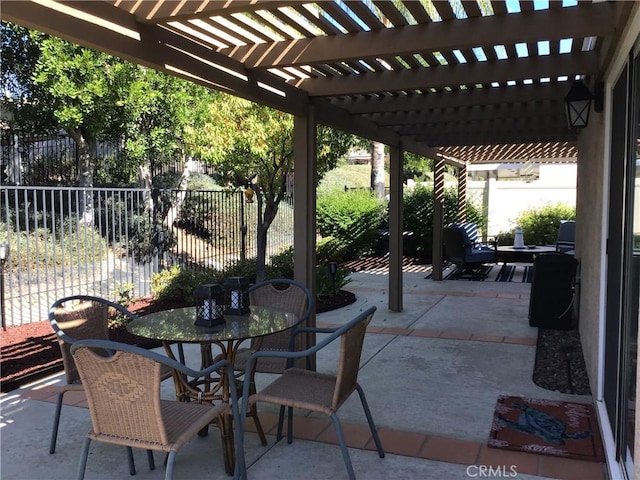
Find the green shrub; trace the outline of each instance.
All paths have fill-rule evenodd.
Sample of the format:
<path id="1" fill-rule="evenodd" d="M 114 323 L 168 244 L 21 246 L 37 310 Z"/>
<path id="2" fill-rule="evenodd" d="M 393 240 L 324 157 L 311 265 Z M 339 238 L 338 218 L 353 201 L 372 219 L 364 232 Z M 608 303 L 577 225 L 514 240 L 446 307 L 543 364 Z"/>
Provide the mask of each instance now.
<path id="1" fill-rule="evenodd" d="M 294 274 L 294 251 L 291 245 L 279 253 L 271 256 L 269 263 L 266 267 L 266 279 L 287 278 L 293 278 Z"/>
<path id="2" fill-rule="evenodd" d="M 364 254 L 370 253 L 373 249 L 377 232 L 380 227 L 384 204 L 375 198 L 373 194 L 367 190 L 362 189 L 345 192 L 335 192 L 319 195 L 317 203 L 317 223 L 319 232 L 323 237 L 331 236 L 343 245 L 346 258 L 356 258 Z"/>
<path id="3" fill-rule="evenodd" d="M 115 297 L 114 302 L 126 308 L 132 303 L 133 297 L 134 285 L 129 282 L 117 285 L 116 286 L 113 293 Z M 118 328 L 125 327 L 131 320 L 129 317 L 113 308 L 113 312 L 108 319 L 108 328 Z"/>
<path id="4" fill-rule="evenodd" d="M 252 283 L 254 283 L 256 278 L 257 263 L 255 258 L 249 258 L 244 260 L 238 260 L 225 267 L 223 271 L 219 273 L 220 283 L 222 284 L 225 278 L 232 277 L 245 277 Z"/>
<path id="5" fill-rule="evenodd" d="M 346 285 L 351 282 L 349 270 L 339 267 L 336 272 L 335 277 L 331 275 L 327 266 L 325 265 L 319 265 L 316 269 L 316 292 L 318 297 L 335 295 Z"/>
<path id="6" fill-rule="evenodd" d="M 165 189 L 166 190 L 176 189 L 179 188 L 182 177 L 182 173 L 174 171 L 166 172 L 156 175 L 153 179 L 153 187 L 161 190 Z"/>
<path id="7" fill-rule="evenodd" d="M 516 225 L 522 226 L 525 243 L 531 245 L 542 245 L 555 243 L 558 230 L 561 220 L 575 220 L 575 208 L 562 203 L 547 204 L 539 208 L 528 209 L 520 213 L 516 219 Z M 500 239 L 501 243 L 505 244 L 506 239 Z M 513 235 L 509 240 L 513 241 Z"/>
<path id="8" fill-rule="evenodd" d="M 340 263 L 345 260 L 346 247 L 345 242 L 331 236 L 327 236 L 317 241 L 316 246 L 316 262 L 319 264 L 323 264 L 332 261 Z"/>
<path id="9" fill-rule="evenodd" d="M 403 202 L 404 230 L 412 232 L 410 236 L 404 237 L 403 250 L 405 255 L 413 256 L 430 261 L 433 249 L 433 191 L 431 187 L 420 186 L 404 194 Z M 455 189 L 448 189 L 444 191 L 443 224 L 445 226 L 458 220 L 458 208 L 457 193 Z M 466 221 L 475 223 L 480 230 L 485 230 L 487 225 L 487 219 L 483 216 L 481 207 L 472 202 L 468 201 L 466 207 Z"/>
<path id="10" fill-rule="evenodd" d="M 191 173 L 187 181 L 187 190 L 221 190 L 221 188 L 213 178 L 206 174 L 195 172 L 197 173 Z"/>
<path id="11" fill-rule="evenodd" d="M 190 305 L 194 305 L 194 299 L 193 295 L 196 288 L 201 284 L 214 283 L 219 283 L 218 276 L 215 271 L 205 270 L 183 269 L 176 265 L 152 275 L 151 286 L 154 300 L 159 303 L 182 301 Z"/>
<path id="12" fill-rule="evenodd" d="M 412 232 L 411 236 L 405 237 L 403 245 L 404 255 L 415 256 L 422 259 L 430 259 L 433 251 L 433 229 L 434 197 L 432 188 L 420 186 L 404 194 L 404 206 L 403 210 L 404 222 L 404 230 Z M 448 188 L 444 193 L 444 225 L 455 222 L 457 217 L 457 191 Z"/>

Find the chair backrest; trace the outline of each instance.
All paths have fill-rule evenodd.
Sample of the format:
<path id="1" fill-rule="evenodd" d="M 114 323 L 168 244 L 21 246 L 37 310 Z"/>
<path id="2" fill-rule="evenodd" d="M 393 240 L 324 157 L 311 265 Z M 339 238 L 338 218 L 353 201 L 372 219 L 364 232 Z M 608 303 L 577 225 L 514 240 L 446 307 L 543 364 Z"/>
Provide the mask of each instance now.
<path id="1" fill-rule="evenodd" d="M 109 309 L 114 308 L 132 319 L 138 318 L 123 307 L 103 298 L 83 295 L 75 295 L 56 300 L 52 305 L 49 311 L 49 320 L 52 327 L 57 336 L 61 352 L 67 382 L 71 384 L 80 382 L 74 360 L 70 352 L 70 347 L 76 340 L 85 339 L 94 339 L 109 340 L 108 325 Z"/>
<path id="2" fill-rule="evenodd" d="M 123 439 L 131 439 L 168 445 L 169 439 L 162 415 L 160 395 L 161 375 L 162 365 L 153 359 L 125 351 L 117 351 L 111 355 L 105 355 L 104 350 L 95 351 L 90 348 L 76 348 L 73 356 L 88 402 L 93 426 L 93 434 Z"/>
<path id="3" fill-rule="evenodd" d="M 308 288 L 295 280 L 287 279 L 274 279 L 255 284 L 249 290 L 249 297 L 251 305 L 266 306 L 280 308 L 293 313 L 300 319 L 299 327 L 307 327 L 312 312 L 315 307 L 315 298 Z M 291 331 L 284 331 L 272 335 L 252 340 L 252 347 L 255 351 L 258 346 L 261 350 L 288 351 L 290 347 Z M 279 359 L 261 359 L 256 366 L 256 371 L 264 373 L 280 373 L 284 370 L 286 361 Z M 296 335 L 294 350 L 304 350 L 313 344 L 315 337 L 310 334 Z"/>
<path id="4" fill-rule="evenodd" d="M 452 262 L 462 262 L 467 252 L 467 246 L 465 245 L 466 237 L 465 230 L 458 226 L 451 226 L 443 228 L 443 242 L 444 244 L 446 257 Z"/>
<path id="5" fill-rule="evenodd" d="M 472 222 L 462 222 L 455 225 L 461 227 L 465 231 L 468 242 L 472 247 L 479 243 L 478 236 L 478 228 L 476 223 Z"/>
<path id="6" fill-rule="evenodd" d="M 340 406 L 351 394 L 356 388 L 361 356 L 366 330 L 377 308 L 371 307 L 350 322 L 350 327 L 340 336 L 340 349 L 336 383 L 332 402 L 332 406 L 336 411 Z"/>
<path id="7" fill-rule="evenodd" d="M 570 220 L 561 221 L 558 231 L 557 237 L 557 241 L 564 242 L 575 242 L 575 221 Z"/>

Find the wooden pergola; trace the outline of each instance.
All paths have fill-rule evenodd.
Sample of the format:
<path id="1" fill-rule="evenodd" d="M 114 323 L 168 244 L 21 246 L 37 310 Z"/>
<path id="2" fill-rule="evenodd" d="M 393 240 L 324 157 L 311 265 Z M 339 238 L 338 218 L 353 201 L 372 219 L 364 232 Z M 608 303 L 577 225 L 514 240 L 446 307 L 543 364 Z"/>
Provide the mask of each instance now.
<path id="1" fill-rule="evenodd" d="M 0 18 L 293 114 L 295 118 L 295 278 L 314 287 L 315 239 L 315 125 L 323 124 L 389 145 L 391 163 L 389 309 L 402 310 L 402 163 L 405 150 L 436 159 L 436 196 L 442 187 L 445 163 L 464 169 L 469 163 L 514 162 L 577 158 L 577 132 L 567 127 L 563 101 L 574 79 L 583 79 L 594 94 L 618 48 L 619 36 L 632 10 L 639 8 L 637 2 L 515 1 L 394 1 L 386 0 L 301 2 L 297 1 L 209 0 L 178 1 L 170 0 L 63 1 L 3 1 Z M 441 263 L 440 252 L 435 250 L 434 267 Z"/>

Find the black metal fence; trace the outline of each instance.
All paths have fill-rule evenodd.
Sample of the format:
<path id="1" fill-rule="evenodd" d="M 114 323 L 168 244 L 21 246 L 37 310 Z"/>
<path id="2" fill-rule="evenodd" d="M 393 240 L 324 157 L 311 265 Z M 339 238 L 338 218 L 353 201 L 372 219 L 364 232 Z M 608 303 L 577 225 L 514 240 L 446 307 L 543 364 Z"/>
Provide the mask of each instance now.
<path id="1" fill-rule="evenodd" d="M 72 294 L 97 295 L 115 299 L 121 291 L 128 291 L 136 297 L 151 294 L 151 276 L 166 266 L 178 264 L 188 268 L 210 267 L 221 269 L 238 259 L 255 257 L 257 217 L 257 203 L 245 204 L 243 191 L 194 191 L 102 188 L 1 186 L 0 191 L 0 242 L 10 245 L 10 255 L 3 271 L 3 323 L 10 327 L 46 319 L 48 308 L 58 298 Z M 293 244 L 293 201 L 282 202 L 276 219 L 270 229 L 267 257 Z"/>
<path id="2" fill-rule="evenodd" d="M 77 177 L 78 153 L 75 141 L 63 131 L 44 133 L 30 133 L 14 129 L 0 129 L 0 185 L 32 185 L 71 186 L 76 184 Z M 136 166 L 128 161 L 121 142 L 113 141 L 98 141 L 92 154 L 96 160 L 96 168 L 94 174 L 94 183 L 101 186 L 128 185 L 137 175 Z M 149 158 L 152 176 L 172 171 L 183 172 L 189 159 L 179 154 L 172 158 Z M 210 174 L 214 173 L 214 168 L 196 160 L 189 164 L 191 171 Z"/>

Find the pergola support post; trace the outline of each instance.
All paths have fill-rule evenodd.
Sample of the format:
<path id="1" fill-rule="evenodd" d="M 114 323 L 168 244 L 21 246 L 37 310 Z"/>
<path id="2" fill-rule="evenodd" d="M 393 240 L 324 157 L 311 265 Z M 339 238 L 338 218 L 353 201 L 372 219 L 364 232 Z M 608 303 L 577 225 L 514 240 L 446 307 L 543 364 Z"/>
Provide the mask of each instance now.
<path id="1" fill-rule="evenodd" d="M 434 183 L 433 228 L 432 265 L 432 279 L 438 281 L 442 281 L 443 259 L 442 236 L 444 209 L 444 182 L 445 164 L 442 159 L 436 159 L 434 167 Z"/>
<path id="2" fill-rule="evenodd" d="M 316 174 L 317 169 L 316 132 L 317 128 L 314 108 L 310 106 L 307 116 L 295 115 L 294 120 L 293 145 L 294 167 L 294 279 L 306 285 L 314 294 L 316 289 Z M 315 312 L 312 312 L 308 321 L 308 326 L 315 327 L 316 322 Z M 310 333 L 307 339 L 308 346 L 315 345 L 315 336 Z M 311 358 L 311 369 L 315 371 L 315 354 Z"/>
<path id="3" fill-rule="evenodd" d="M 402 174 L 403 170 L 403 149 L 401 145 L 398 146 L 390 146 L 390 188 L 389 211 L 389 309 L 392 311 L 402 311 L 403 307 L 402 267 L 403 259 L 403 178 Z"/>
<path id="4" fill-rule="evenodd" d="M 458 210 L 457 219 L 459 223 L 467 222 L 467 169 L 466 165 L 459 167 L 458 172 Z"/>

